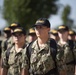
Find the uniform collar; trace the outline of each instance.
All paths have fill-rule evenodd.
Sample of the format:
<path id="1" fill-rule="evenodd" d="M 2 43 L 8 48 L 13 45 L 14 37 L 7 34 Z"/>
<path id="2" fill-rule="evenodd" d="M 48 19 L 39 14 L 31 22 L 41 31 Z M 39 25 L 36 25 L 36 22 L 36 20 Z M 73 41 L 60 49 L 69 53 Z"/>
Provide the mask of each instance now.
<path id="1" fill-rule="evenodd" d="M 38 40 L 34 41 L 32 45 L 32 48 L 36 50 L 38 50 L 38 52 L 44 49 L 47 50 L 48 50 L 48 49 L 50 45 L 50 39 L 48 39 L 48 40 L 45 45 L 45 46 L 40 49 L 38 44 Z"/>
<path id="2" fill-rule="evenodd" d="M 58 42 L 58 46 L 59 45 L 63 47 L 64 45 L 67 46 L 69 45 L 69 40 L 66 41 L 66 44 L 61 44 L 60 39 Z"/>

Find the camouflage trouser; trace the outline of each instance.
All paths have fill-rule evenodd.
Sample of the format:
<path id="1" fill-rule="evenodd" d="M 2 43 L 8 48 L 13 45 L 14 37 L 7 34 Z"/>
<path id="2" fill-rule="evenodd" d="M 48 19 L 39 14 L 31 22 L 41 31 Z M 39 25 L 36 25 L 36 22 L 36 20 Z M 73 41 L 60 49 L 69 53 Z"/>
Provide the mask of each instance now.
<path id="1" fill-rule="evenodd" d="M 60 75 L 75 75 L 75 69 L 74 65 L 67 65 L 65 69 L 60 71 L 60 73 L 59 71 Z"/>
<path id="2" fill-rule="evenodd" d="M 72 63 L 72 65 L 67 65 L 67 75 L 75 75 L 75 67 Z"/>

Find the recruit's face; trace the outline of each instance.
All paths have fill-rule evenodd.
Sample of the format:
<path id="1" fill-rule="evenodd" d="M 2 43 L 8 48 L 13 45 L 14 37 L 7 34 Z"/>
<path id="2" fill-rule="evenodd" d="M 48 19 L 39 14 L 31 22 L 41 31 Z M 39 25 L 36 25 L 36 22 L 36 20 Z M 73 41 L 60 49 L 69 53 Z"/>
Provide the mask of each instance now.
<path id="1" fill-rule="evenodd" d="M 69 34 L 68 39 L 71 40 L 75 40 L 75 35 L 70 36 Z"/>
<path id="2" fill-rule="evenodd" d="M 25 35 L 21 33 L 17 33 L 13 35 L 13 39 L 16 45 L 17 44 L 21 44 L 25 42 Z"/>
<path id="3" fill-rule="evenodd" d="M 35 40 L 36 40 L 37 36 L 35 35 L 29 35 L 29 42 L 31 42 Z"/>
<path id="4" fill-rule="evenodd" d="M 59 38 L 62 39 L 60 38 L 65 39 L 66 38 L 67 40 L 68 36 L 68 31 L 63 31 L 65 32 L 58 32 Z"/>
<path id="5" fill-rule="evenodd" d="M 36 25 L 35 30 L 37 37 L 46 37 L 44 36 L 48 35 L 48 33 L 50 29 L 50 28 L 45 27 L 47 26 L 37 26 Z"/>

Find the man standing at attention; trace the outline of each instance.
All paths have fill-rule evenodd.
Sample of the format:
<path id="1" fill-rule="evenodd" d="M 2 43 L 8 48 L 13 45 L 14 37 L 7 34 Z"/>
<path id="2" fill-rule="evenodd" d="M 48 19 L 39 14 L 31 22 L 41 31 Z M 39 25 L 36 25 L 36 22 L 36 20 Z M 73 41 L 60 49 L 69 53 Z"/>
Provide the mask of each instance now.
<path id="1" fill-rule="evenodd" d="M 58 32 L 60 40 L 58 42 L 58 48 L 57 52 L 58 50 L 57 56 L 58 68 L 60 75 L 74 75 L 75 71 L 75 66 L 74 61 L 75 63 L 74 59 L 75 61 L 74 57 L 75 59 L 74 55 L 73 50 L 74 52 L 73 48 L 74 50 L 74 47 L 72 43 L 74 43 L 70 40 L 68 40 L 69 30 L 69 28 L 67 26 L 63 25 L 62 25 L 58 27 Z"/>
<path id="2" fill-rule="evenodd" d="M 52 53 L 51 55 L 52 51 L 53 50 L 54 50 L 50 45 L 51 42 L 50 41 L 49 30 L 50 32 L 50 22 L 45 18 L 41 18 L 37 20 L 34 26 L 35 31 L 36 33 L 37 39 L 32 43 L 31 47 L 30 51 L 31 49 L 30 54 L 31 52 L 30 57 L 28 57 L 30 63 L 29 64 L 29 71 L 30 75 L 58 75 L 55 69 L 55 63 L 52 57 Z M 26 51 L 23 56 L 23 58 L 26 54 L 25 55 Z M 29 50 L 30 49 L 26 50 L 29 51 Z M 26 60 L 25 58 L 24 62 Z"/>
<path id="3" fill-rule="evenodd" d="M 3 68 L 2 75 L 21 75 L 22 73 L 22 69 L 21 71 L 22 67 L 22 61 L 23 63 L 22 58 L 22 53 L 26 46 L 26 42 L 25 41 L 26 37 L 26 33 L 24 29 L 21 27 L 19 27 L 15 29 L 14 30 L 12 34 L 13 38 L 15 44 L 8 50 L 6 50 L 3 60 Z M 26 73 L 27 75 L 27 70 Z"/>

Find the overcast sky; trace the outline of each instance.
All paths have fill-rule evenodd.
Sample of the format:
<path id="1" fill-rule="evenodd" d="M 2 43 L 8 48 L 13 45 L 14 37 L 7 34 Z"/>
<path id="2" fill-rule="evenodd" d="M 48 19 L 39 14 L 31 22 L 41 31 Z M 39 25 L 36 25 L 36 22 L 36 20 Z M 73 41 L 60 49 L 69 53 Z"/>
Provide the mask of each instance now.
<path id="1" fill-rule="evenodd" d="M 62 6 L 66 6 L 67 4 L 71 6 L 72 10 L 71 8 L 71 13 L 70 18 L 74 20 L 74 24 L 76 25 L 76 0 L 61 0 L 58 2 L 64 5 Z M 50 24 L 51 23 L 53 29 L 56 25 L 58 25 L 62 24 L 61 17 L 61 11 L 58 11 L 60 12 L 56 15 L 52 15 L 50 19 L 49 17 Z M 0 29 L 4 28 L 5 25 L 6 27 L 6 22 L 5 21 L 2 17 L 1 10 L 0 13 Z M 0 0 L 0 6 L 1 8 L 3 4 L 3 0 Z M 60 8 L 63 9 L 63 7 Z"/>

